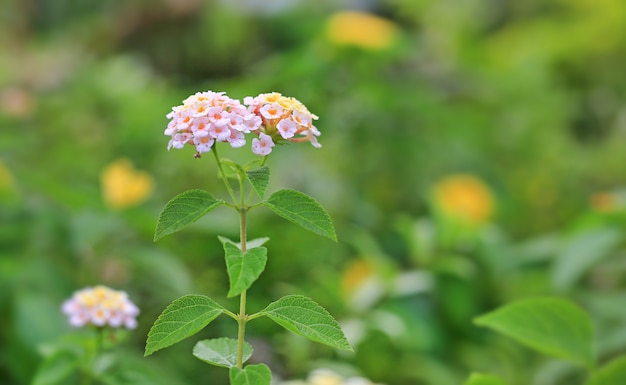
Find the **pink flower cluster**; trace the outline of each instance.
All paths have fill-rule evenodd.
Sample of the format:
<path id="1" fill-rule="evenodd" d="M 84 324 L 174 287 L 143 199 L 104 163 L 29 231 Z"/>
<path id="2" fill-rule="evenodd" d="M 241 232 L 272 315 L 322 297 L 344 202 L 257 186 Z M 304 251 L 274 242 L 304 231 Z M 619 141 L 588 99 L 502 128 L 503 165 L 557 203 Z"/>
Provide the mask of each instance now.
<path id="1" fill-rule="evenodd" d="M 129 300 L 126 292 L 113 290 L 105 286 L 97 286 L 93 288 L 89 287 L 78 291 L 68 300 L 63 303 L 62 308 L 63 313 L 68 316 L 70 324 L 75 327 L 80 327 L 90 324 L 100 327 L 104 326 L 119 327 L 123 326 L 129 329 L 133 329 L 137 326 L 137 322 L 135 318 L 139 313 L 139 309 Z"/>
<path id="2" fill-rule="evenodd" d="M 206 91 L 197 93 L 184 100 L 182 105 L 174 107 L 167 117 L 170 121 L 164 133 L 171 137 L 168 146 L 168 150 L 172 148 L 181 149 L 187 144 L 195 146 L 197 156 L 209 151 L 216 142 L 228 142 L 234 149 L 246 145 L 246 134 L 254 134 L 251 145 L 252 152 L 261 156 L 269 155 L 276 143 L 287 141 L 296 142 L 309 141 L 316 147 L 321 147 L 317 140 L 320 133 L 312 123 L 317 116 L 309 112 L 303 104 L 294 98 L 285 97 L 278 93 L 261 94 L 256 97 L 246 97 L 243 104 L 238 100 L 232 99 L 223 92 Z"/>

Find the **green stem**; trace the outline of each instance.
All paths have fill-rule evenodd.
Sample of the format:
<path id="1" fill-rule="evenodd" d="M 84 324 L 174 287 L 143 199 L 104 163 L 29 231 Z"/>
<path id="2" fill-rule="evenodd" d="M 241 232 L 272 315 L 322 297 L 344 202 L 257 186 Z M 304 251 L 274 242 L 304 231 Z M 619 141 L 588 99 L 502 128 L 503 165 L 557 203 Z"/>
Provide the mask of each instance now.
<path id="1" fill-rule="evenodd" d="M 238 330 L 237 358 L 236 364 L 238 368 L 243 368 L 243 354 L 245 334 L 245 325 L 247 321 L 247 317 L 245 313 L 246 303 L 246 291 L 243 291 L 240 296 L 240 311 L 238 321 L 239 325 Z"/>
<path id="2" fill-rule="evenodd" d="M 217 144 L 216 142 L 213 146 L 212 151 L 216 160 L 220 174 L 229 193 L 233 201 L 233 202 L 237 202 L 237 199 L 235 194 L 227 178 L 223 169 L 222 163 L 219 157 L 217 149 Z"/>
<path id="3" fill-rule="evenodd" d="M 91 353 L 90 358 L 88 361 L 89 366 L 83 369 L 81 385 L 91 385 L 93 378 L 93 370 L 94 362 L 98 357 L 101 353 L 103 349 L 104 329 L 103 327 L 95 327 L 95 348 Z"/>
<path id="4" fill-rule="evenodd" d="M 95 357 L 97 357 L 101 354 L 103 350 L 104 338 L 104 327 L 97 327 L 96 332 L 97 332 L 96 341 L 96 348 Z"/>
<path id="5" fill-rule="evenodd" d="M 244 290 L 240 296 L 240 308 L 238 318 L 238 334 L 237 357 L 236 364 L 238 368 L 243 368 L 243 355 L 245 332 L 245 326 L 247 321 L 246 308 L 246 291 Z M 242 202 L 242 207 L 240 207 L 240 240 L 242 253 L 245 253 L 247 249 L 246 240 L 246 213 L 247 211 Z"/>

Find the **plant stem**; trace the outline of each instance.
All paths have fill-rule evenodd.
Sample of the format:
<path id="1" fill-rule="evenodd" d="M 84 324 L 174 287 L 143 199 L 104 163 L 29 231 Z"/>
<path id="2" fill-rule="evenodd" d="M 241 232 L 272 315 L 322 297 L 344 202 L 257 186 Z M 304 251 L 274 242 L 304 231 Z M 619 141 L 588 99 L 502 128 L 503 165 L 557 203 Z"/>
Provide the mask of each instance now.
<path id="1" fill-rule="evenodd" d="M 91 385 L 93 378 L 93 368 L 94 362 L 98 357 L 101 353 L 103 349 L 104 329 L 103 327 L 95 327 L 95 346 L 93 351 L 91 351 L 89 362 L 89 367 L 85 368 L 82 372 L 82 378 L 81 385 Z"/>
<path id="2" fill-rule="evenodd" d="M 246 308 L 246 291 L 244 290 L 240 295 L 240 308 L 238 318 L 238 333 L 237 356 L 236 364 L 238 368 L 243 368 L 243 355 L 245 332 L 245 325 L 247 321 Z M 247 248 L 246 241 L 246 215 L 247 211 L 242 202 L 242 207 L 240 207 L 240 235 L 241 251 L 245 254 Z"/>
<path id="3" fill-rule="evenodd" d="M 214 156 L 216 160 L 220 174 L 229 193 L 234 203 L 235 201 L 236 203 L 237 199 L 236 196 L 224 172 L 221 160 L 220 159 L 217 150 L 217 143 L 215 143 L 212 148 Z"/>
<path id="4" fill-rule="evenodd" d="M 240 312 L 238 320 L 239 325 L 238 330 L 237 358 L 236 364 L 238 368 L 243 368 L 243 355 L 245 332 L 245 325 L 247 321 L 247 317 L 245 313 L 246 301 L 246 291 L 243 291 L 240 296 Z"/>
<path id="5" fill-rule="evenodd" d="M 97 357 L 101 354 L 103 350 L 104 338 L 104 327 L 97 327 L 96 330 L 97 335 L 96 336 L 96 350 L 95 357 Z"/>

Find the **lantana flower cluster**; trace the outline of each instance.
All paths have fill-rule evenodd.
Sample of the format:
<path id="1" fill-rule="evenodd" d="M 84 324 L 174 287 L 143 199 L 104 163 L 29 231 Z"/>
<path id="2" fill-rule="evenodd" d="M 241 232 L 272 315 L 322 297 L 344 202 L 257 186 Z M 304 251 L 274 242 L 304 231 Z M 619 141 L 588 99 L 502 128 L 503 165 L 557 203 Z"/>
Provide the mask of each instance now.
<path id="1" fill-rule="evenodd" d="M 126 292 L 113 290 L 105 286 L 100 285 L 92 288 L 88 287 L 75 292 L 71 298 L 63 303 L 62 308 L 63 313 L 68 316 L 70 325 L 77 327 L 81 327 L 90 324 L 100 327 L 106 326 L 115 327 L 124 327 L 128 329 L 134 329 L 137 325 L 136 317 L 139 313 L 138 307 L 129 300 Z"/>
<path id="2" fill-rule="evenodd" d="M 196 93 L 184 100 L 182 105 L 175 106 L 167 116 L 170 121 L 164 133 L 171 137 L 167 148 L 183 149 L 185 145 L 195 146 L 197 156 L 210 151 L 215 142 L 227 142 L 234 148 L 242 147 L 247 143 L 246 134 L 254 135 L 251 144 L 252 153 L 262 156 L 270 154 L 275 144 L 288 141 L 293 142 L 309 141 L 314 147 L 321 147 L 317 140 L 320 132 L 311 122 L 319 118 L 310 112 L 303 104 L 294 98 L 284 96 L 279 93 L 267 93 L 252 97 L 246 97 L 243 104 L 238 100 L 226 96 L 224 92 L 205 91 Z"/>

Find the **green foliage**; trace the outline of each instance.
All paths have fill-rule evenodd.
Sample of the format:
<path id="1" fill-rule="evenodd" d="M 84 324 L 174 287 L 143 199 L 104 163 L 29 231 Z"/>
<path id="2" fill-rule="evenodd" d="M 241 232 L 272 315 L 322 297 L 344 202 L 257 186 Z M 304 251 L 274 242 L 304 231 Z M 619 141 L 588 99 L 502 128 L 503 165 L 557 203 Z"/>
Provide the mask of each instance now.
<path id="1" fill-rule="evenodd" d="M 337 240 L 333 223 L 328 214 L 316 200 L 301 192 L 289 189 L 284 189 L 273 193 L 263 204 L 268 207 L 278 215 L 304 228 L 317 234 L 325 236 L 335 241 Z"/>
<path id="2" fill-rule="evenodd" d="M 76 371 L 82 363 L 81 360 L 81 352 L 74 349 L 65 348 L 67 349 L 58 349 L 48 356 L 44 362 L 37 371 L 33 380 L 32 385 L 53 385 L 65 383 Z"/>
<path id="3" fill-rule="evenodd" d="M 622 356 L 622 357 L 617 358 L 592 373 L 591 378 L 584 385 L 614 385 L 626 383 L 626 357 Z"/>
<path id="4" fill-rule="evenodd" d="M 588 269 L 597 264 L 600 260 L 609 256 L 612 251 L 616 248 L 623 239 L 623 232 L 614 228 L 599 228 L 589 232 L 584 232 L 575 236 L 565 244 L 563 249 L 558 255 L 553 268 L 553 274 L 552 278 L 555 286 L 558 290 L 567 290 L 572 288 L 577 280 L 581 278 Z"/>
<path id="5" fill-rule="evenodd" d="M 200 341 L 193 347 L 193 355 L 197 358 L 210 364 L 228 368 L 235 367 L 237 362 L 237 340 L 229 338 L 223 337 L 221 338 Z M 244 341 L 243 362 L 247 361 L 251 356 L 253 352 L 252 346 Z"/>
<path id="6" fill-rule="evenodd" d="M 469 379 L 463 385 L 506 385 L 506 383 L 496 376 L 478 373 L 472 373 Z"/>
<path id="7" fill-rule="evenodd" d="M 584 311 L 570 302 L 559 298 L 538 298 L 521 300 L 510 303 L 485 315 L 476 318 L 475 323 L 481 326 L 485 326 L 493 329 L 541 352 L 581 364 L 589 368 L 593 367 L 595 361 L 593 347 L 594 342 L 593 330 L 590 318 Z"/>
<path id="8" fill-rule="evenodd" d="M 230 282 L 230 288 L 228 293 L 228 297 L 236 296 L 247 290 L 258 278 L 265 268 L 267 260 L 267 249 L 264 247 L 259 247 L 249 248 L 244 252 L 237 246 L 226 241 L 223 245 L 224 247 L 227 270 Z"/>
<path id="9" fill-rule="evenodd" d="M 207 192 L 196 188 L 182 193 L 171 199 L 166 205 L 159 216 L 154 236 L 154 240 L 156 241 L 165 236 L 178 231 L 195 222 L 210 211 L 225 203 L 214 198 Z"/>
<path id="10" fill-rule="evenodd" d="M 297 295 L 290 295 L 281 298 L 267 306 L 260 314 L 267 316 L 283 327 L 297 334 L 318 342 L 343 350 L 352 351 L 352 348 L 346 339 L 338 323 L 325 309 L 309 298 Z"/>
<path id="11" fill-rule="evenodd" d="M 264 198 L 265 191 L 269 182 L 270 170 L 268 166 L 264 166 L 259 168 L 253 169 L 246 172 L 247 179 L 249 180 L 253 188 L 260 198 Z"/>
<path id="12" fill-rule="evenodd" d="M 251 237 L 272 236 L 268 265 L 248 298 L 251 309 L 259 309 L 294 288 L 319 301 L 349 328 L 354 354 L 338 355 L 328 349 L 319 349 L 298 336 L 268 328 L 262 322 L 250 324 L 250 337 L 277 347 L 266 354 L 289 377 L 306 378 L 310 368 L 334 366 L 343 374 L 358 372 L 377 383 L 457 385 L 467 380 L 467 370 L 501 374 L 509 385 L 581 385 L 594 373 L 474 327 L 470 319 L 511 301 L 532 296 L 558 295 L 581 305 L 594 320 L 597 362 L 609 362 L 626 354 L 624 267 L 625 194 L 624 145 L 625 46 L 626 4 L 623 0 L 544 0 L 481 2 L 388 0 L 369 10 L 395 25 L 395 44 L 381 51 L 333 43 L 326 29 L 337 8 L 332 2 L 294 2 L 285 7 L 269 2 L 171 2 L 33 1 L 8 0 L 0 8 L 0 256 L 0 384 L 29 385 L 51 354 L 47 347 L 61 335 L 73 334 L 58 307 L 74 289 L 101 282 L 128 291 L 141 309 L 138 328 L 127 335 L 122 367 L 115 366 L 100 380 L 108 385 L 145 384 L 228 383 L 227 371 L 189 359 L 186 341 L 146 360 L 141 357 L 150 324 L 172 299 L 187 293 L 221 293 L 229 284 L 221 269 L 223 248 L 207 234 L 225 234 L 235 239 L 236 220 L 215 210 L 210 221 L 199 221 L 182 233 L 153 242 L 155 216 L 169 199 L 187 188 L 211 190 L 221 182 L 210 165 L 212 153 L 194 161 L 192 150 L 166 151 L 165 113 L 193 91 L 230 89 L 237 98 L 266 89 L 297 97 L 319 116 L 321 150 L 299 145 L 278 145 L 267 162 L 273 173 L 265 197 L 273 185 L 300 189 L 322 201 L 343 241 L 338 245 L 322 242 L 276 216 L 251 211 Z M 452 173 L 469 173 L 482 179 L 493 191 L 496 213 L 474 230 L 454 228 L 435 216 L 429 198 L 433 183 Z M 116 210 L 104 204 L 100 174 L 105 166 L 121 156 L 153 175 L 155 189 L 145 201 Z M 251 163 L 229 175 L 253 183 L 248 173 L 260 167 L 261 159 L 250 154 Z M 210 334 L 233 336 L 231 319 L 211 323 Z M 239 150 L 220 147 L 229 158 Z M 63 385 L 80 382 L 69 375 Z"/>
<path id="13" fill-rule="evenodd" d="M 163 311 L 150 330 L 145 349 L 145 356 L 150 355 L 156 351 L 174 344 L 196 333 L 202 329 L 221 314 L 223 313 L 224 308 L 206 296 L 198 295 L 186 295 L 175 300 Z"/>
<path id="14" fill-rule="evenodd" d="M 248 365 L 242 369 L 235 367 L 230 367 L 230 377 L 231 385 L 270 385 L 271 381 L 271 373 L 269 368 L 263 364 L 259 364 L 255 365 Z"/>

